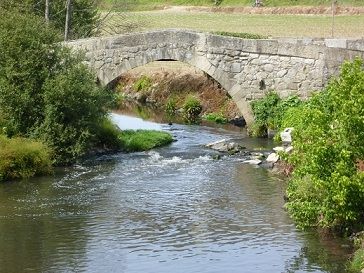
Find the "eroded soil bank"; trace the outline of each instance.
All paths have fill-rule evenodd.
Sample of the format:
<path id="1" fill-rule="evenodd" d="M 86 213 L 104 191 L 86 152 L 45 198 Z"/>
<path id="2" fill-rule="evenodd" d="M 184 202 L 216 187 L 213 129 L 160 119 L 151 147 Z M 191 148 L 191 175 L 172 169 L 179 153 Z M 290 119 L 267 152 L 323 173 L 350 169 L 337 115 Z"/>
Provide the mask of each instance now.
<path id="1" fill-rule="evenodd" d="M 203 107 L 199 117 L 202 117 L 212 113 L 226 119 L 226 121 L 235 120 L 242 117 L 237 107 L 226 91 L 214 80 L 204 73 L 191 67 L 185 66 L 178 62 L 157 62 L 151 65 L 136 69 L 122 75 L 114 87 L 118 93 L 118 106 L 120 110 L 130 108 L 130 104 L 134 104 L 134 106 L 145 106 L 170 115 L 183 116 L 183 107 L 188 99 L 192 97 L 197 99 Z"/>

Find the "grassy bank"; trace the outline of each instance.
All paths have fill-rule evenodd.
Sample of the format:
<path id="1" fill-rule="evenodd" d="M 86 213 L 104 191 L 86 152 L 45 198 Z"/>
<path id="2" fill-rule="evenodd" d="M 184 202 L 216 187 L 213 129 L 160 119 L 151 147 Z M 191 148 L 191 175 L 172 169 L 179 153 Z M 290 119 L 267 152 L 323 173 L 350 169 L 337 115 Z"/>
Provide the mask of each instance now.
<path id="1" fill-rule="evenodd" d="M 325 15 L 275 15 L 230 13 L 212 12 L 177 12 L 155 11 L 145 11 L 141 12 L 116 13 L 105 22 L 105 25 L 114 25 L 113 30 L 105 26 L 103 35 L 108 35 L 115 32 L 136 31 L 141 31 L 165 28 L 183 28 L 209 32 L 219 31 L 222 32 L 247 33 L 256 33 L 264 36 L 277 37 L 331 37 L 332 17 Z M 335 17 L 334 37 L 352 37 L 360 38 L 364 37 L 364 15 L 344 15 Z M 118 26 L 126 23 L 137 27 L 130 29 L 126 29 Z"/>

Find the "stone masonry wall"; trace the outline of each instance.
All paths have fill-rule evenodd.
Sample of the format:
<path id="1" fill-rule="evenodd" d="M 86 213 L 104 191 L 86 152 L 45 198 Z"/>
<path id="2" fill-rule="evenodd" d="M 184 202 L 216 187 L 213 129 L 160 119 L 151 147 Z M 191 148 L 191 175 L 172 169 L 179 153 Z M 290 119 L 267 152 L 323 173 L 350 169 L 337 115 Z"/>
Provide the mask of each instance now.
<path id="1" fill-rule="evenodd" d="M 101 38 L 95 38 L 73 41 L 66 44 L 75 50 L 81 50 L 86 53 L 87 63 L 94 71 L 101 83 L 107 85 L 122 74 L 131 69 L 158 60 L 176 60 L 184 62 L 196 67 L 207 73 L 217 81 L 228 91 L 249 124 L 252 120 L 249 101 L 263 97 L 268 90 L 276 90 L 281 97 L 296 94 L 306 99 L 312 91 L 321 90 L 332 75 L 336 75 L 339 71 L 339 67 L 344 60 L 352 60 L 357 56 L 364 58 L 364 42 L 360 40 L 353 41 L 342 39 L 304 39 L 252 40 L 221 36 L 184 30 L 169 29 L 164 30 Z"/>

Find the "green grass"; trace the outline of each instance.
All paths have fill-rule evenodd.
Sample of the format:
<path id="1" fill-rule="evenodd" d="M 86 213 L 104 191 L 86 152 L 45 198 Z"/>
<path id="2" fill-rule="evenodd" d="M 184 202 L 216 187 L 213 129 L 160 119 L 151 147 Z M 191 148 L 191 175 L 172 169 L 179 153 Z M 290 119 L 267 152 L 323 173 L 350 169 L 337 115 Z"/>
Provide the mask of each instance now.
<path id="1" fill-rule="evenodd" d="M 52 173 L 52 166 L 51 153 L 50 149 L 41 143 L 23 138 L 9 138 L 0 135 L 0 181 L 4 181 L 16 179 L 27 178 L 37 175 Z"/>
<path id="2" fill-rule="evenodd" d="M 215 122 L 215 123 L 222 124 L 226 124 L 228 121 L 226 117 L 224 117 L 224 115 L 220 113 L 210 113 L 202 116 L 202 119 Z"/>
<path id="3" fill-rule="evenodd" d="M 331 17 L 326 15 L 267 15 L 209 12 L 204 13 L 194 12 L 181 12 L 148 11 L 144 12 L 133 12 L 123 13 L 123 17 L 116 14 L 110 20 L 114 25 L 121 24 L 126 20 L 131 24 L 138 24 L 141 26 L 133 31 L 143 31 L 155 29 L 172 28 L 182 28 L 208 32 L 254 33 L 265 36 L 274 37 L 331 37 Z M 335 17 L 334 37 L 347 37 L 360 38 L 364 37 L 364 15 L 344 15 Z M 103 33 L 108 35 L 110 33 Z"/>
<path id="4" fill-rule="evenodd" d="M 167 6 L 214 6 L 214 0 L 156 0 L 152 1 L 148 0 L 102 0 L 100 6 L 105 8 L 114 5 L 122 9 L 126 8 L 130 10 L 150 10 Z M 287 6 L 321 6 L 319 5 L 330 6 L 332 1 L 332 0 L 263 0 L 264 6 L 270 7 Z M 255 0 L 223 0 L 220 6 L 225 7 L 239 7 L 252 6 Z M 362 6 L 364 5 L 362 0 L 339 0 L 340 5 L 353 6 Z"/>
<path id="5" fill-rule="evenodd" d="M 169 144 L 173 141 L 173 137 L 169 133 L 161 131 L 149 130 L 124 130 L 120 133 L 119 138 L 121 142 L 122 150 L 128 152 L 146 151 L 151 149 Z"/>

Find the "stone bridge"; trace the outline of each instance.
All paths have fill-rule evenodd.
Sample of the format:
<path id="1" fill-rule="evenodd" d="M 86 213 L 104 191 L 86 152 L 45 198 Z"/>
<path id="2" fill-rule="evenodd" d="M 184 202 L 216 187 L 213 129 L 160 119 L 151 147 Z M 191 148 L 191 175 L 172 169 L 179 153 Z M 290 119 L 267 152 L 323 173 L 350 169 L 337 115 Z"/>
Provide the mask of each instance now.
<path id="1" fill-rule="evenodd" d="M 332 76 L 337 74 L 343 61 L 352 60 L 357 56 L 364 58 L 364 40 L 330 39 L 267 39 L 257 40 L 236 38 L 192 31 L 188 30 L 168 29 L 162 30 L 99 38 L 94 38 L 72 41 L 66 44 L 74 49 L 85 51 L 88 65 L 94 70 L 101 84 L 108 85 L 122 74 L 133 68 L 158 60 L 177 60 L 191 65 L 207 73 L 226 89 L 237 105 L 249 125 L 252 119 L 249 101 L 262 97 L 268 90 L 275 90 L 282 97 L 292 94 L 296 94 L 305 99 L 312 91 L 321 90 Z"/>

